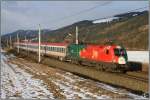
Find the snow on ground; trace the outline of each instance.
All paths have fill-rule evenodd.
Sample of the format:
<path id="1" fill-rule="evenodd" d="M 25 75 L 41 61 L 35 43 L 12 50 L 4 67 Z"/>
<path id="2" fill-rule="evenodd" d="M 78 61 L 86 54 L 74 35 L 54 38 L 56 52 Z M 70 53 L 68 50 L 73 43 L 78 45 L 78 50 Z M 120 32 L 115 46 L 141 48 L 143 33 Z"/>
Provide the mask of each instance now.
<path id="1" fill-rule="evenodd" d="M 144 97 L 133 94 L 128 91 L 125 90 L 120 88 L 116 88 L 105 84 L 81 77 L 73 74 L 69 72 L 64 71 L 46 66 L 35 63 L 30 62 L 23 59 L 18 58 L 20 59 L 15 58 L 15 56 L 11 55 L 8 56 L 3 54 L 1 56 L 1 72 L 1 98 L 15 98 L 34 99 L 32 98 L 39 99 L 49 98 L 52 99 L 56 98 L 75 99 L 101 99 L 122 98 L 141 99 L 145 99 Z M 34 78 L 33 77 L 34 74 Z"/>
<path id="2" fill-rule="evenodd" d="M 149 51 L 127 51 L 128 56 L 128 60 L 131 61 L 133 61 L 145 63 L 149 63 Z"/>
<path id="3" fill-rule="evenodd" d="M 119 96 L 123 98 L 141 99 L 146 99 L 145 97 L 136 95 L 127 91 L 123 89 L 117 88 L 107 85 L 103 83 L 98 82 L 94 82 L 94 81 L 82 78 L 78 76 L 74 75 L 70 73 L 69 72 L 69 76 L 68 77 L 68 72 L 64 74 L 63 75 L 58 73 L 55 74 L 60 75 L 66 79 L 67 81 L 58 80 L 52 81 L 57 85 L 63 90 L 65 95 L 66 95 L 68 99 L 75 99 L 71 97 L 73 97 L 77 94 L 81 97 L 83 98 L 81 99 L 91 99 L 89 98 L 94 97 L 96 99 L 111 99 L 111 97 L 107 94 L 109 93 L 104 94 L 100 94 L 102 93 L 99 91 L 101 91 L 105 92 L 108 91 L 112 92 L 112 94 L 114 97 L 116 93 L 117 94 L 121 95 Z M 94 89 L 96 85 L 97 90 L 99 88 L 100 90 L 96 91 L 96 89 L 95 90 L 95 92 L 90 92 L 94 90 L 92 90 L 93 87 Z M 78 84 L 79 81 L 80 83 L 80 86 L 76 85 Z M 76 90 L 80 90 L 78 92 L 74 91 Z M 91 87 L 90 90 L 89 88 L 88 90 L 89 86 Z M 117 95 L 116 95 L 116 97 L 120 97 Z M 86 85 L 84 87 L 83 85 L 83 84 Z M 92 86 L 94 83 L 95 86 Z M 81 82 L 83 82 L 83 83 L 82 85 Z M 102 90 L 103 88 L 105 91 Z M 86 87 L 87 85 L 88 87 Z"/>
<path id="4" fill-rule="evenodd" d="M 35 99 L 42 98 L 49 98 L 53 99 L 53 97 L 52 93 L 51 93 L 47 90 L 46 85 L 44 85 L 42 81 L 38 79 L 34 79 L 31 77 L 33 76 L 28 73 L 27 73 L 21 69 L 16 65 L 9 63 L 7 59 L 4 55 L 1 55 L 1 98 L 3 99 L 10 98 L 8 99 L 17 98 L 23 98 L 28 99 L 37 98 Z"/>
<path id="5" fill-rule="evenodd" d="M 58 86 L 64 91 L 63 94 L 67 96 L 68 99 L 75 99 L 74 97 L 77 95 L 83 99 L 91 99 L 93 97 L 97 99 L 106 99 L 110 98 L 109 96 L 105 95 L 101 95 L 95 94 L 91 92 L 87 89 L 87 87 L 80 88 L 77 83 L 80 81 L 81 82 L 81 78 L 73 75 L 73 74 L 70 73 L 69 75 L 70 75 L 68 78 L 68 73 L 62 74 L 64 75 L 57 73 L 56 74 L 61 76 L 66 80 L 68 81 L 57 80 L 53 80 L 54 83 Z M 84 81 L 86 81 L 86 79 L 84 79 L 82 80 L 84 84 Z"/>

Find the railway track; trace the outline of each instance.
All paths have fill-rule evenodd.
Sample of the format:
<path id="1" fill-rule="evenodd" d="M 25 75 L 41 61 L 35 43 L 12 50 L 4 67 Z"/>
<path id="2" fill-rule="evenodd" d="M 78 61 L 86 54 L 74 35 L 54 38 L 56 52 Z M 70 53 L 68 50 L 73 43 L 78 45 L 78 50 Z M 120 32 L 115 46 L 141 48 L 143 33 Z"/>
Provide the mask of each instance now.
<path id="1" fill-rule="evenodd" d="M 141 77 L 134 75 L 125 74 L 119 73 L 113 73 L 122 77 L 123 77 L 135 80 L 140 81 L 147 83 L 148 83 L 148 79 L 146 78 Z M 31 65 L 27 64 L 25 65 L 33 67 Z M 18 59 L 21 60 L 19 61 L 23 63 L 22 59 Z M 133 73 L 135 73 L 134 71 Z M 106 73 L 107 73 L 107 72 L 106 71 Z"/>
<path id="2" fill-rule="evenodd" d="M 140 95 L 141 93 L 141 91 L 145 93 L 149 92 L 148 91 L 148 79 L 143 76 L 144 77 L 142 80 L 142 77 L 137 76 L 133 74 L 126 74 L 112 73 L 99 71 L 91 67 L 81 66 L 82 65 L 71 64 L 66 62 L 62 62 L 55 59 L 50 59 L 49 57 L 45 57 L 43 58 L 44 60 L 40 63 L 44 64 L 49 65 L 52 67 L 53 67 L 68 71 L 69 72 L 79 75 L 85 76 L 85 77 L 89 78 L 102 82 L 112 85 L 120 87 L 133 91 L 139 92 Z M 24 58 L 28 60 L 30 59 L 32 61 L 37 61 L 37 57 L 36 59 L 35 54 L 30 54 L 30 56 Z M 21 56 L 23 54 L 22 52 Z M 25 54 L 26 56 L 26 51 Z"/>
<path id="3" fill-rule="evenodd" d="M 119 73 L 115 72 L 117 73 L 113 72 L 115 73 L 111 72 L 104 72 L 110 74 L 110 73 L 113 74 L 118 75 L 125 78 L 130 79 L 132 79 L 136 81 L 141 81 L 147 83 L 148 83 L 148 77 L 146 76 L 149 76 L 145 74 L 147 73 L 143 74 L 142 72 L 130 72 L 125 74 L 123 73 Z M 84 67 L 89 67 L 96 70 L 98 69 L 96 67 L 92 67 L 87 65 L 84 65 Z M 81 66 L 82 66 L 82 65 L 81 64 Z M 100 70 L 100 72 L 101 72 L 101 71 Z"/>
<path id="4" fill-rule="evenodd" d="M 144 78 L 132 75 L 126 74 L 122 74 L 118 73 L 117 75 L 119 75 L 119 76 L 131 79 L 138 81 L 142 81 L 143 82 L 148 83 L 148 79 L 146 78 Z"/>

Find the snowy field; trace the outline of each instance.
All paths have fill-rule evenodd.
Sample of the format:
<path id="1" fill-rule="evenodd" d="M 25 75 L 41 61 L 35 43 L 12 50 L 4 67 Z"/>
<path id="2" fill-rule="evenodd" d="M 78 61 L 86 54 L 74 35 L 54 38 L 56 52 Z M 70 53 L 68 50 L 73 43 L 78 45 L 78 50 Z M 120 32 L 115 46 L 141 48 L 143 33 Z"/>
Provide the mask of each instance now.
<path id="1" fill-rule="evenodd" d="M 27 99 L 54 99 L 58 98 L 65 99 L 108 99 L 115 98 L 142 99 L 146 99 L 142 96 L 139 96 L 131 93 L 125 89 L 117 88 L 98 82 L 80 77 L 68 72 L 46 66 L 35 63 L 29 62 L 21 58 L 19 58 L 19 59 L 12 55 L 6 56 L 3 51 L 3 53 L 1 53 L 1 97 L 3 99 L 22 99 L 20 98 Z"/>
<path id="2" fill-rule="evenodd" d="M 43 85 L 43 82 L 41 80 L 37 79 L 33 79 L 32 77 L 33 76 L 28 73 L 27 73 L 21 69 L 17 67 L 17 65 L 12 64 L 8 62 L 7 58 L 5 56 L 1 55 L 1 72 L 2 70 L 1 75 L 1 98 L 4 99 L 8 98 L 11 99 L 16 99 L 21 97 L 22 98 L 28 99 L 35 98 L 43 98 L 43 99 L 48 97 L 49 98 L 53 99 L 53 97 L 52 93 L 51 93 L 46 89 L 46 85 Z"/>
<path id="3" fill-rule="evenodd" d="M 149 51 L 127 51 L 128 56 L 128 60 L 131 61 L 133 61 L 145 63 L 149 63 Z"/>

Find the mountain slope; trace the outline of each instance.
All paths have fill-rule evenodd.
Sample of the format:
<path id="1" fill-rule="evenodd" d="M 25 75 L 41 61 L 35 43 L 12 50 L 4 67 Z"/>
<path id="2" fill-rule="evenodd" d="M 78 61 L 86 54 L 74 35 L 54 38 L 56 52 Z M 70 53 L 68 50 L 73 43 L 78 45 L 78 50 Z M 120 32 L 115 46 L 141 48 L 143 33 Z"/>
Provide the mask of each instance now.
<path id="1" fill-rule="evenodd" d="M 120 44 L 131 50 L 131 49 L 135 49 L 137 50 L 142 49 L 147 50 L 148 48 L 148 11 L 144 11 L 142 12 L 134 12 L 122 14 L 114 16 L 115 17 L 119 17 L 119 19 L 115 19 L 111 21 L 107 22 L 97 23 L 93 23 L 93 21 L 86 20 L 78 22 L 73 24 L 56 30 L 52 30 L 42 31 L 42 41 L 55 42 L 62 42 L 66 38 L 68 34 L 71 34 L 72 36 L 73 41 L 75 42 L 75 27 L 78 26 L 79 28 L 79 42 L 85 43 L 104 44 L 107 40 L 111 40 L 116 43 L 119 44 Z M 33 38 L 37 37 L 37 30 L 33 31 L 31 31 L 29 35 L 28 33 L 28 38 Z M 9 34 L 4 36 L 2 37 L 5 38 L 9 35 Z M 16 32 L 10 34 L 17 34 L 16 33 Z"/>

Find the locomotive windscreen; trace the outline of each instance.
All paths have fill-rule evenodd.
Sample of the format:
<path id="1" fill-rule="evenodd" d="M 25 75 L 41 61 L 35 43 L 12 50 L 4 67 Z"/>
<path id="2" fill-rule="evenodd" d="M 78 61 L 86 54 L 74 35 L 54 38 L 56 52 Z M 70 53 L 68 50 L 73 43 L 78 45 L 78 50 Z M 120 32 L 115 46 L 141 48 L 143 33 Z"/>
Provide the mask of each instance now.
<path id="1" fill-rule="evenodd" d="M 114 51 L 115 55 L 118 56 L 126 56 L 126 52 L 125 49 L 121 49 L 123 48 L 119 49 L 121 48 L 115 48 Z"/>

